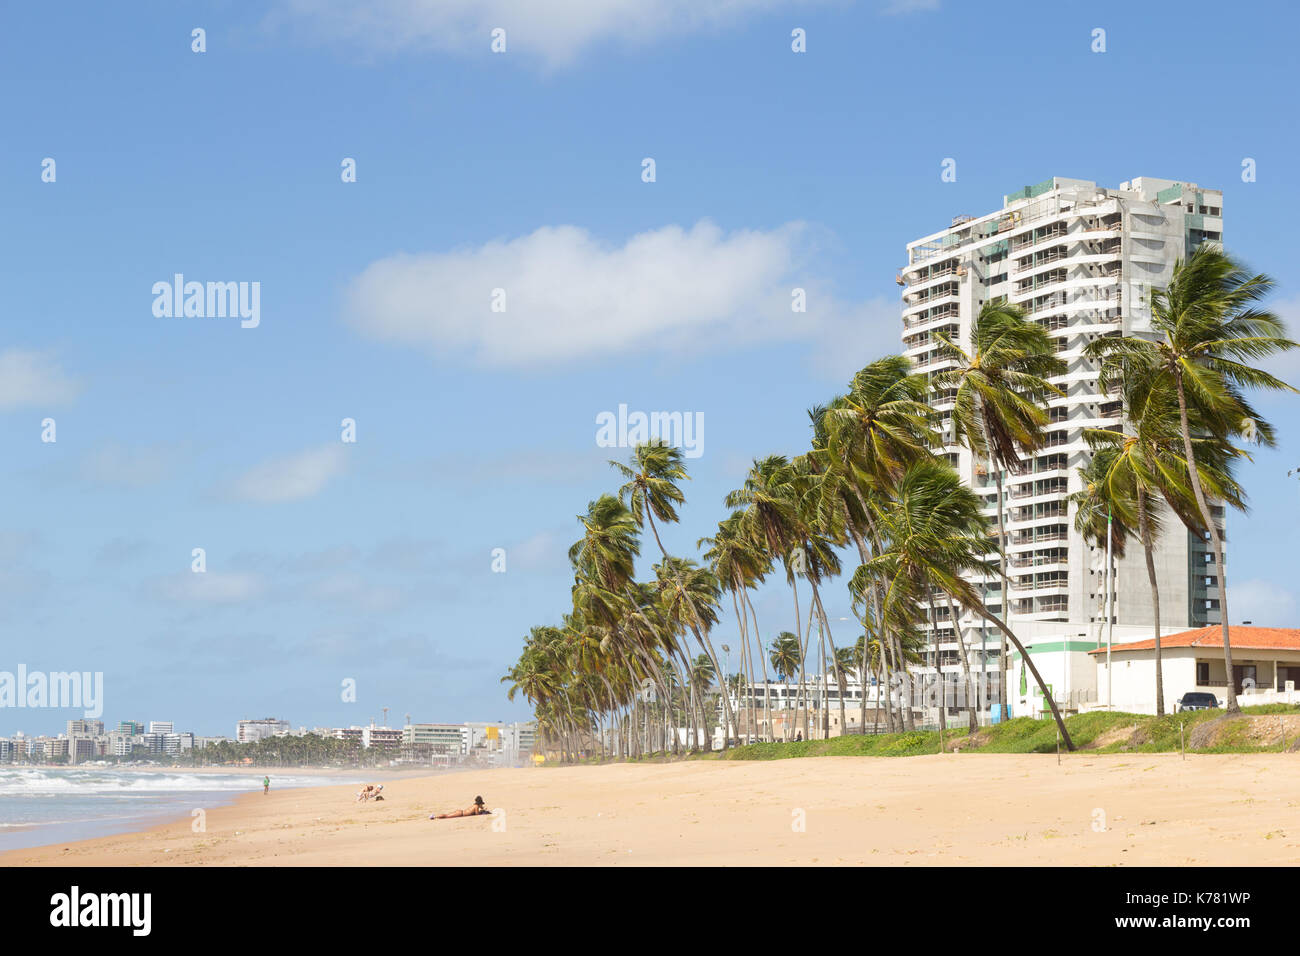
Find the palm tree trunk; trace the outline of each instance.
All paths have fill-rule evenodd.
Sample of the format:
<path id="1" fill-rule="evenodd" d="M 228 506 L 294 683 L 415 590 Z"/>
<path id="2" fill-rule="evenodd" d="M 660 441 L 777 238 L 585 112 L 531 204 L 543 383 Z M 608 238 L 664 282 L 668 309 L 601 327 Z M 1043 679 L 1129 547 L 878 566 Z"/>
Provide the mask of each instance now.
<path id="1" fill-rule="evenodd" d="M 1001 597 L 1001 615 L 1004 622 L 1009 621 L 1009 608 L 1010 600 L 1006 553 L 1008 544 L 1006 533 L 1003 499 L 1003 473 L 1001 468 L 997 468 L 995 478 L 997 493 L 997 502 L 996 506 L 999 534 L 999 562 L 1002 592 Z M 999 703 L 1001 719 L 1006 720 L 1009 715 L 1007 689 L 1007 642 L 1004 635 L 1001 645 L 999 676 Z"/>
<path id="2" fill-rule="evenodd" d="M 897 731 L 898 727 L 895 718 L 892 696 L 893 671 L 892 666 L 892 643 L 877 619 L 877 626 L 881 628 L 880 639 L 880 652 L 882 668 L 882 684 L 877 687 L 877 710 L 882 705 L 881 690 L 885 693 L 883 703 L 885 710 L 887 730 L 892 733 Z"/>
<path id="3" fill-rule="evenodd" d="M 768 741 L 773 743 L 775 739 L 772 722 L 770 689 L 768 685 L 768 677 L 766 669 L 767 659 L 762 642 L 755 611 L 750 600 L 747 588 L 742 595 L 753 621 L 756 644 L 759 650 L 758 657 L 762 671 L 764 687 L 764 702 Z"/>
<path id="4" fill-rule="evenodd" d="M 1165 712 L 1162 667 L 1160 607 L 1159 592 L 1153 554 L 1153 544 L 1146 495 L 1140 484 L 1136 492 L 1139 528 L 1144 550 L 1146 567 L 1151 588 L 1154 626 L 1154 651 L 1156 691 L 1156 716 L 1163 716 Z"/>
<path id="5" fill-rule="evenodd" d="M 993 615 L 982 601 L 977 601 L 972 609 L 998 628 L 1006 638 L 1010 640 L 1021 654 L 1023 660 L 1030 671 L 1048 703 L 1062 738 L 1068 750 L 1072 752 L 1076 749 L 1060 714 L 1056 704 L 1040 674 L 1018 639 L 1006 624 Z"/>
<path id="6" fill-rule="evenodd" d="M 693 601 L 683 584 L 679 573 L 674 569 L 673 575 L 679 591 L 691 613 L 693 621 L 692 629 L 697 640 L 708 654 L 713 665 L 715 673 L 722 674 L 721 666 L 709 640 L 708 631 L 703 624 Z M 730 732 L 729 727 L 734 722 L 726 693 L 721 694 L 724 718 L 723 750 L 728 749 Z M 668 555 L 659 536 L 652 509 L 647 506 L 645 512 L 657 544 L 660 548 L 665 564 L 667 564 Z M 726 675 L 721 675 L 724 682 Z"/>
<path id="7" fill-rule="evenodd" d="M 901 718 L 894 714 L 892 695 L 892 680 L 895 673 L 899 674 L 901 681 L 905 683 L 907 676 L 907 665 L 903 655 L 901 639 L 897 633 L 889 633 L 881 611 L 884 603 L 882 594 L 883 584 L 874 581 L 869 589 L 873 600 L 875 617 L 882 641 L 882 659 L 886 658 L 883 650 L 887 644 L 893 657 L 894 673 L 887 674 L 889 697 L 889 706 L 887 710 L 887 719 L 891 732 L 898 730 L 915 730 L 915 725 L 912 713 L 910 688 L 905 687 Z M 868 531 L 873 551 L 878 554 L 881 549 L 881 538 L 873 516 L 862 493 L 854 488 L 868 523 Z M 889 672 L 891 667 L 886 663 L 885 670 Z M 877 701 L 879 705 L 879 691 Z"/>
<path id="8" fill-rule="evenodd" d="M 1215 557 L 1216 574 L 1218 579 L 1221 625 L 1225 659 L 1226 678 L 1226 714 L 1231 715 L 1241 713 L 1237 698 L 1229 633 L 1229 622 L 1227 601 L 1226 572 L 1223 556 L 1222 543 L 1203 491 L 1200 480 L 1190 433 L 1190 427 L 1185 393 L 1181 373 L 1176 371 L 1175 378 L 1180 416 L 1181 431 L 1191 484 L 1198 507 L 1211 539 Z"/>
<path id="9" fill-rule="evenodd" d="M 794 710 L 791 720 L 798 721 L 799 705 L 803 694 L 804 672 L 804 656 L 802 630 L 802 617 L 800 610 L 797 592 L 797 572 L 791 572 L 791 584 L 796 615 L 796 638 L 799 648 L 799 659 L 798 682 L 794 699 Z M 807 738 L 807 714 L 805 710 L 804 719 L 803 736 Z"/>
<path id="10" fill-rule="evenodd" d="M 879 694 L 878 692 L 873 718 L 873 733 L 879 733 L 880 702 Z M 875 673 L 877 682 L 877 688 L 879 688 L 880 672 L 878 669 Z M 865 732 L 865 723 L 864 730 Z"/>
<path id="11" fill-rule="evenodd" d="M 934 664 L 936 680 L 936 688 L 938 696 L 937 716 L 940 736 L 941 753 L 944 749 L 944 740 L 946 729 L 946 686 L 941 668 L 941 659 L 939 635 L 934 591 L 932 590 L 929 596 L 930 615 L 932 632 L 932 640 L 934 651 Z"/>
<path id="12" fill-rule="evenodd" d="M 967 689 L 969 732 L 972 739 L 978 732 L 977 703 L 978 699 L 971 673 L 967 648 L 962 634 L 957 610 L 951 596 L 947 595 L 948 608 L 958 643 Z"/>
<path id="13" fill-rule="evenodd" d="M 863 649 L 862 660 L 858 671 L 860 687 L 860 710 L 859 721 L 861 729 L 865 735 L 866 699 L 866 693 L 868 669 L 869 639 L 869 631 L 864 622 L 863 633 Z M 846 524 L 858 550 L 861 564 L 866 564 L 870 557 L 865 541 L 851 520 L 847 520 Z M 846 504 L 845 509 L 846 519 L 848 516 L 848 509 Z"/>
<path id="14" fill-rule="evenodd" d="M 826 643 L 830 646 L 831 659 L 833 659 L 836 651 L 829 622 L 822 603 L 816 581 L 810 577 L 814 600 L 822 630 L 822 684 L 824 689 L 827 685 L 826 680 L 827 675 L 826 660 Z M 829 738 L 829 706 L 823 706 L 823 732 L 825 738 Z M 823 693 L 823 705 L 827 703 L 824 691 Z"/>
<path id="15" fill-rule="evenodd" d="M 748 637 L 748 624 L 747 617 L 742 617 L 737 594 L 734 580 L 731 592 L 733 600 L 733 610 L 736 616 L 741 635 L 740 656 L 740 673 L 744 675 L 749 642 Z M 752 730 L 752 707 L 749 707 L 749 724 Z M 738 738 L 741 733 L 739 725 L 737 731 Z M 741 703 L 738 687 L 738 703 Z M 741 712 L 745 713 L 742 705 Z"/>

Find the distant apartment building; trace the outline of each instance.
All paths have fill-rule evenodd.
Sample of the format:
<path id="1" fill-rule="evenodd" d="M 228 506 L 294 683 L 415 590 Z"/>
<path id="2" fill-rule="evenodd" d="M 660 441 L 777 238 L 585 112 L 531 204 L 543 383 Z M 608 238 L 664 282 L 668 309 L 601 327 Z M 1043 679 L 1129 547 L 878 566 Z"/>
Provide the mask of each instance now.
<path id="1" fill-rule="evenodd" d="M 95 759 L 96 756 L 102 756 L 102 752 L 97 755 L 95 739 L 90 737 L 68 737 L 67 742 L 67 748 L 69 763 L 76 764 Z"/>
<path id="2" fill-rule="evenodd" d="M 1056 177 L 1005 195 L 1002 209 L 978 217 L 958 216 L 948 228 L 907 244 L 907 264 L 900 273 L 904 353 L 929 377 L 956 364 L 934 333 L 967 347 L 974 320 L 985 303 L 1000 298 L 1015 304 L 1049 333 L 1068 369 L 1052 381 L 1064 394 L 1049 400 L 1045 446 L 1002 477 L 1010 594 L 1003 596 L 999 574 L 974 578 L 986 604 L 997 614 L 1007 609 L 1011 626 L 1025 643 L 1046 647 L 1053 641 L 1073 654 L 1095 649 L 1105 622 L 1104 554 L 1075 531 L 1067 496 L 1082 486 L 1076 470 L 1091 457 L 1082 429 L 1127 429 L 1120 396 L 1100 391 L 1096 365 L 1082 355 L 1087 344 L 1102 336 L 1152 335 L 1149 293 L 1168 284 L 1175 264 L 1201 243 L 1222 241 L 1222 192 L 1175 181 L 1139 178 L 1111 190 L 1088 181 Z M 1187 532 L 1168 512 L 1155 558 L 1164 628 L 1195 628 L 1219 622 L 1218 577 L 1207 540 Z M 997 670 L 1001 636 L 980 619 L 963 612 L 954 623 L 945 600 L 938 601 L 926 633 L 938 632 L 939 651 L 927 651 L 927 668 L 957 680 L 962 671 L 955 626 L 962 628 L 974 670 Z M 1153 624 L 1144 556 L 1139 546 L 1117 561 L 1111 584 L 1111 621 L 1132 640 Z M 984 503 L 986 515 L 996 523 L 997 482 L 989 464 L 955 443 L 951 423 L 954 392 L 933 398 L 945 443 L 942 452 Z M 1223 508 L 1213 509 L 1222 530 Z"/>
<path id="3" fill-rule="evenodd" d="M 69 738 L 62 736 L 57 737 L 40 737 L 32 738 L 29 750 L 30 759 L 34 762 L 52 762 L 66 760 L 69 756 Z"/>
<path id="4" fill-rule="evenodd" d="M 174 732 L 174 723 L 171 721 L 151 721 L 149 724 L 148 733 L 153 734 L 169 734 Z"/>
<path id="5" fill-rule="evenodd" d="M 147 730 L 145 726 L 142 722 L 126 721 L 120 721 L 117 727 L 117 732 L 131 736 L 142 734 Z"/>
<path id="6" fill-rule="evenodd" d="M 461 724 L 420 723 L 410 724 L 403 728 L 403 744 L 418 748 L 427 747 L 430 754 L 441 755 L 463 755 L 467 750 L 467 739 L 466 730 Z"/>
<path id="7" fill-rule="evenodd" d="M 105 723 L 101 720 L 81 720 L 68 720 L 66 733 L 68 737 L 98 737 L 104 734 Z"/>
<path id="8" fill-rule="evenodd" d="M 162 752 L 169 756 L 177 756 L 183 752 L 191 750 L 194 743 L 194 734 L 186 732 L 187 733 L 167 733 L 162 735 Z"/>
<path id="9" fill-rule="evenodd" d="M 261 719 L 246 719 L 238 721 L 235 741 L 241 743 L 247 743 L 290 732 L 290 725 L 288 721 L 268 717 Z"/>
<path id="10" fill-rule="evenodd" d="M 8 764 L 15 762 L 15 750 L 14 743 L 11 739 L 0 738 L 0 763 Z"/>

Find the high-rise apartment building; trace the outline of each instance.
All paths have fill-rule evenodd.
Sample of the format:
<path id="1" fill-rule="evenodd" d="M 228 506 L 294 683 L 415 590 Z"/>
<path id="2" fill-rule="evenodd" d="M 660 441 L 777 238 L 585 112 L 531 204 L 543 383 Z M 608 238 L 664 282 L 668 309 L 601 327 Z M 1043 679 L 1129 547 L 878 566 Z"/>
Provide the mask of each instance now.
<path id="1" fill-rule="evenodd" d="M 289 722 L 284 720 L 269 717 L 261 719 L 245 719 L 238 721 L 235 738 L 237 742 L 242 743 L 254 742 L 263 738 L 289 733 L 291 729 Z"/>
<path id="2" fill-rule="evenodd" d="M 1082 356 L 1086 344 L 1100 336 L 1141 335 L 1152 328 L 1148 294 L 1169 282 L 1175 264 L 1203 241 L 1222 241 L 1222 192 L 1186 183 L 1140 177 L 1111 190 L 1087 181 L 1057 177 L 1006 195 L 1001 210 L 978 217 L 957 216 L 949 228 L 907 244 L 907 264 L 901 271 L 904 349 L 919 371 L 931 374 L 954 365 L 934 335 L 935 331 L 968 348 L 973 321 L 986 301 L 1002 298 L 1022 307 L 1030 319 L 1048 330 L 1068 371 L 1051 380 L 1065 395 L 1049 401 L 1046 445 L 1003 477 L 1010 622 L 1022 640 L 1058 639 L 1064 651 L 1093 648 L 1104 623 L 1104 556 L 1076 531 L 1066 495 L 1082 487 L 1076 471 L 1090 456 L 1083 428 L 1125 428 L 1120 396 L 1100 392 L 1095 365 Z M 1217 578 L 1210 545 L 1169 516 L 1155 556 L 1163 627 L 1193 628 L 1219 622 Z M 1134 546 L 1115 566 L 1112 615 L 1117 639 L 1152 627 L 1150 591 L 1142 549 Z M 944 453 L 994 516 L 997 488 L 988 464 L 951 442 L 952 393 L 934 399 L 943 423 Z M 963 615 L 960 625 L 972 653 L 972 669 L 996 670 L 1000 636 L 977 618 Z M 939 667 L 952 677 L 961 673 L 959 649 L 945 603 L 935 610 L 940 640 Z M 986 602 L 996 613 L 1005 604 L 997 574 L 980 580 Z"/>

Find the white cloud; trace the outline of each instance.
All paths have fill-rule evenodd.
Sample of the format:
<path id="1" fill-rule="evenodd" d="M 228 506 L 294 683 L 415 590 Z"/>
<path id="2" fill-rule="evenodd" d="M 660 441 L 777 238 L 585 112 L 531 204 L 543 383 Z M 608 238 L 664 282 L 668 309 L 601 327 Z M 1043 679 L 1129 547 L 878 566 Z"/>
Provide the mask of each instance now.
<path id="1" fill-rule="evenodd" d="M 330 480 L 343 472 L 346 466 L 346 456 L 342 444 L 330 444 L 264 463 L 255 467 L 236 479 L 230 490 L 235 497 L 256 502 L 270 503 L 306 499 L 319 493 Z"/>
<path id="2" fill-rule="evenodd" d="M 263 581 L 256 575 L 240 572 L 220 572 L 210 571 L 199 573 L 188 571 L 158 579 L 154 583 L 154 593 L 165 600 L 180 603 L 237 604 L 260 596 L 264 590 Z"/>
<path id="3" fill-rule="evenodd" d="M 725 28 L 762 13 L 823 3 L 827 0 L 555 0 L 280 0 L 268 22 L 302 26 L 318 38 L 340 41 L 383 53 L 404 49 L 448 51 L 456 54 L 489 55 L 492 30 L 506 29 L 507 52 L 539 58 L 552 67 L 568 63 L 581 51 L 610 39 L 626 45 L 641 45 L 665 36 Z"/>
<path id="4" fill-rule="evenodd" d="M 688 229 L 673 225 L 635 235 L 621 245 L 606 243 L 575 226 L 544 227 L 521 237 L 448 252 L 395 255 L 370 264 L 350 285 L 345 306 L 346 319 L 362 333 L 384 340 L 422 347 L 435 354 L 491 366 L 525 366 L 632 352 L 699 352 L 723 347 L 730 349 L 764 342 L 807 340 L 846 354 L 845 344 L 827 333 L 850 331 L 856 341 L 880 341 L 888 351 L 898 349 L 898 306 L 880 302 L 848 307 L 834 298 L 827 285 L 804 268 L 814 250 L 813 229 L 794 222 L 769 231 L 742 230 L 726 233 L 707 219 Z M 792 312 L 792 289 L 806 289 L 807 312 Z M 492 312 L 493 294 L 504 289 L 506 311 Z M 855 369 L 875 355 L 852 355 L 850 365 Z"/>
<path id="5" fill-rule="evenodd" d="M 26 405 L 47 405 L 63 403 L 72 400 L 80 390 L 78 384 L 62 370 L 49 353 L 11 348 L 0 352 L 0 409 L 14 408 Z"/>

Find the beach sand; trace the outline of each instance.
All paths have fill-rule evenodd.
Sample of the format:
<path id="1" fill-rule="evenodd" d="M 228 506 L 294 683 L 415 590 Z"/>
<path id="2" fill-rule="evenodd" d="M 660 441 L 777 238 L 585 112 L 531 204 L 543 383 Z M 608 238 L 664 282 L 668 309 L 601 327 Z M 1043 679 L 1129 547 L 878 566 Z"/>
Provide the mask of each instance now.
<path id="1" fill-rule="evenodd" d="M 258 792 L 206 812 L 206 832 L 193 832 L 190 818 L 137 833 L 0 854 L 0 865 L 667 865 L 1291 865 L 1300 855 L 1300 757 L 1293 755 L 1066 755 L 1058 767 L 1056 756 L 971 754 L 904 758 L 832 757 L 763 761 L 711 761 L 477 771 L 386 781 L 384 803 L 355 804 L 353 786 Z M 503 815 L 431 822 L 429 814 L 467 806 L 478 793 Z"/>

